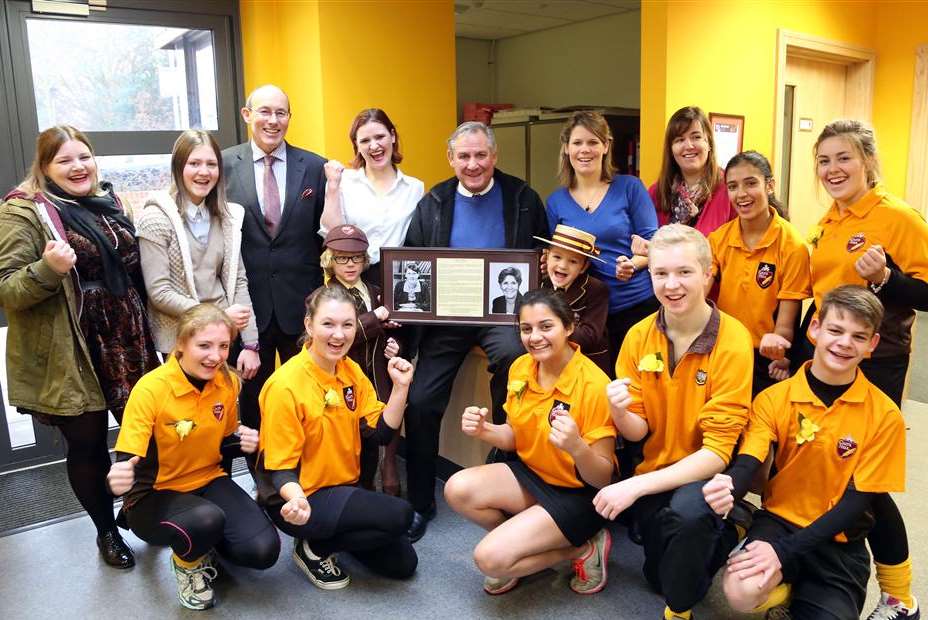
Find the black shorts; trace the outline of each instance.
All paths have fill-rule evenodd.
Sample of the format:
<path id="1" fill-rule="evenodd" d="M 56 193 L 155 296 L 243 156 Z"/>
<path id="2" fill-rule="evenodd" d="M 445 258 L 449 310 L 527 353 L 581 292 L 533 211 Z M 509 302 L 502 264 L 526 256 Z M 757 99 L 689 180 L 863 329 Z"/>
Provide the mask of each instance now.
<path id="1" fill-rule="evenodd" d="M 790 612 L 795 620 L 831 619 L 850 620 L 859 618 L 865 601 L 867 584 L 870 573 L 870 557 L 863 540 L 841 543 L 832 540 L 803 555 L 790 564 L 783 566 L 783 581 L 792 585 Z M 800 529 L 764 509 L 754 513 L 752 525 L 748 532 L 746 544 L 756 540 L 772 542 L 789 535 Z"/>
<path id="2" fill-rule="evenodd" d="M 580 547 L 605 526 L 605 520 L 596 512 L 592 502 L 598 492 L 597 488 L 587 485 L 583 487 L 575 488 L 557 486 L 547 483 L 519 459 L 506 461 L 522 488 L 527 492 L 549 513 L 564 536 L 574 547 Z"/>

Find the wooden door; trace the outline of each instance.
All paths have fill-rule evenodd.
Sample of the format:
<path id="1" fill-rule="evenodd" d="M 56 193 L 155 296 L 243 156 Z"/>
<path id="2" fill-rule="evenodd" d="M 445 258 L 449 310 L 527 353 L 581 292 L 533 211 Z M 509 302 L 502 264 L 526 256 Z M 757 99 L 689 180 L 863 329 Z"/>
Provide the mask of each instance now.
<path id="1" fill-rule="evenodd" d="M 791 127 L 786 127 L 791 133 L 788 206 L 791 220 L 804 237 L 811 232 L 830 204 L 830 198 L 818 182 L 814 166 L 813 146 L 820 132 L 827 123 L 847 115 L 847 65 L 821 60 L 798 57 L 789 55 L 786 64 L 786 84 L 793 87 L 793 94 Z"/>

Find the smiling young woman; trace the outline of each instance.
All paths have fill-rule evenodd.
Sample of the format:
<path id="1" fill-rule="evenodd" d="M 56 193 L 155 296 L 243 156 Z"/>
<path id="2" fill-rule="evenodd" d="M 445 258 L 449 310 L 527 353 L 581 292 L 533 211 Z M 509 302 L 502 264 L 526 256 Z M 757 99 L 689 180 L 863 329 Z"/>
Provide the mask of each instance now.
<path id="1" fill-rule="evenodd" d="M 465 469 L 448 479 L 444 494 L 452 509 L 489 531 L 474 550 L 474 561 L 485 576 L 483 588 L 489 594 L 503 594 L 516 586 L 520 578 L 570 560 L 576 572 L 569 585 L 577 594 L 592 594 L 601 591 L 607 580 L 607 560 L 612 539 L 591 504 L 597 490 L 609 483 L 615 470 L 613 458 L 615 428 L 610 421 L 606 391 L 608 377 L 568 339 L 574 330 L 574 312 L 561 294 L 547 287 L 526 293 L 519 312 L 519 329 L 526 354 L 517 359 L 510 369 L 505 424 L 487 422 L 488 408 L 468 407 L 462 417 L 462 431 L 503 451 L 516 453 L 517 459 Z"/>
<path id="2" fill-rule="evenodd" d="M 358 314 L 354 299 L 344 287 L 322 287 L 307 298 L 305 322 L 306 343 L 303 349 L 274 372 L 266 383 L 260 398 L 262 421 L 258 468 L 258 497 L 276 527 L 295 539 L 293 559 L 314 585 L 324 590 L 345 588 L 351 580 L 338 565 L 335 553 L 346 550 L 374 572 L 392 578 L 407 578 L 413 574 L 419 561 L 406 533 L 413 519 L 413 509 L 406 500 L 357 487 L 361 472 L 360 455 L 364 437 L 383 445 L 390 443 L 402 423 L 409 386 L 413 376 L 413 365 L 397 356 L 390 359 L 387 369 L 393 386 L 386 404 L 379 400 L 373 386 L 359 365 L 347 357 L 358 332 Z"/>
<path id="3" fill-rule="evenodd" d="M 182 133 L 175 142 L 171 162 L 172 184 L 167 190 L 153 193 L 146 201 L 138 221 L 138 234 L 144 278 L 148 295 L 149 315 L 157 347 L 164 354 L 173 349 L 179 315 L 199 303 L 213 303 L 225 310 L 241 332 L 243 345 L 232 353 L 243 379 L 251 379 L 259 369 L 258 338 L 245 270 L 240 251 L 242 222 L 244 211 L 239 204 L 226 202 L 220 150 L 213 137 L 205 131 L 191 129 Z"/>
<path id="4" fill-rule="evenodd" d="M 607 121 L 600 113 L 584 111 L 574 113 L 564 125 L 561 134 L 560 178 L 563 186 L 547 198 L 547 209 L 550 233 L 561 223 L 593 234 L 598 242 L 601 261 L 593 261 L 590 272 L 609 287 L 609 302 L 607 326 L 609 337 L 609 368 L 613 367 L 625 334 L 634 323 L 655 311 L 658 305 L 647 272 L 647 256 L 633 256 L 632 237 L 650 239 L 658 227 L 653 205 L 638 177 L 616 174 L 611 155 L 613 140 Z"/>
<path id="5" fill-rule="evenodd" d="M 125 495 L 124 511 L 128 527 L 148 544 L 171 547 L 171 566 L 177 582 L 179 600 L 185 608 L 205 610 L 216 604 L 211 582 L 216 578 L 218 556 L 235 565 L 266 570 L 276 562 L 281 544 L 272 523 L 250 496 L 229 477 L 233 458 L 257 451 L 258 431 L 239 424 L 237 401 L 241 382 L 225 364 L 237 331 L 232 319 L 215 305 L 199 303 L 179 316 L 176 343 L 165 364 L 144 376 L 132 391 L 115 449 L 117 462 L 112 465 L 107 481 L 114 495 Z"/>
<path id="6" fill-rule="evenodd" d="M 676 111 L 668 121 L 664 139 L 662 165 L 658 180 L 648 190 L 656 208 L 660 225 L 671 223 L 680 223 L 692 226 L 707 236 L 721 225 L 736 216 L 730 205 L 722 173 L 716 160 L 713 132 L 706 114 L 699 107 L 687 106 Z"/>
<path id="7" fill-rule="evenodd" d="M 785 217 L 785 210 L 774 195 L 774 180 L 769 161 L 755 150 L 736 154 L 729 162 L 725 172 L 725 180 L 732 208 L 737 212 L 738 218 L 721 226 L 708 237 L 712 250 L 714 279 L 719 283 L 718 308 L 736 318 L 751 332 L 755 350 L 752 392 L 755 396 L 763 389 L 789 376 L 790 360 L 787 355 L 795 341 L 795 332 L 802 300 L 811 297 L 809 253 L 803 238 Z"/>
<path id="8" fill-rule="evenodd" d="M 326 165 L 326 199 L 321 221 L 320 235 L 324 236 L 337 225 L 352 224 L 364 231 L 370 243 L 369 254 L 372 267 L 369 273 L 372 283 L 382 287 L 379 261 L 381 247 L 402 246 L 414 209 L 424 193 L 424 185 L 420 180 L 404 174 L 397 166 L 403 161 L 398 131 L 386 112 L 378 108 L 369 108 L 361 111 L 354 119 L 349 134 L 355 157 L 348 168 L 336 160 L 329 160 Z"/>
<path id="9" fill-rule="evenodd" d="M 901 407 L 905 379 L 910 360 L 915 310 L 928 310 L 928 226 L 917 211 L 887 191 L 880 181 L 878 155 L 874 130 L 857 120 L 837 120 L 825 126 L 814 145 L 815 167 L 818 180 L 834 201 L 811 238 L 811 263 L 814 304 L 805 318 L 809 322 L 827 293 L 839 286 L 849 284 L 869 287 L 884 305 L 885 313 L 879 329 L 880 339 L 872 355 L 860 363 L 859 368 L 868 379 Z M 911 589 L 911 570 L 905 526 L 898 509 L 889 494 L 883 492 L 873 500 L 875 524 L 868 537 L 883 594 L 880 604 L 870 617 L 912 617 L 919 613 Z M 802 359 L 811 359 L 813 348 L 809 340 L 802 337 Z"/>

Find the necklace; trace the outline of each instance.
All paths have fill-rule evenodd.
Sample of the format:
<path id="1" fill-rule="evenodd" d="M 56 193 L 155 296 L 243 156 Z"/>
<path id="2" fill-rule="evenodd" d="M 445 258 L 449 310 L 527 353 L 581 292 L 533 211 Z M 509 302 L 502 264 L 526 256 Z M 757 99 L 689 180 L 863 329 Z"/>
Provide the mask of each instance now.
<path id="1" fill-rule="evenodd" d="M 587 192 L 582 195 L 577 189 L 570 191 L 578 205 L 588 213 L 592 213 L 599 205 L 604 197 L 609 185 L 598 186 L 591 192 Z"/>

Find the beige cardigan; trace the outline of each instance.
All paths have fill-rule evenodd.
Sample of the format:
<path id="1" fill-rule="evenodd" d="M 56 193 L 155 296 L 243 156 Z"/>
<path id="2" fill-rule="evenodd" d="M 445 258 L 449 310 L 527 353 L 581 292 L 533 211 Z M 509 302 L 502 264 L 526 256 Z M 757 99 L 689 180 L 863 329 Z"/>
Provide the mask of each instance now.
<path id="1" fill-rule="evenodd" d="M 180 313 L 199 303 L 194 282 L 194 272 L 188 240 L 178 206 L 168 192 L 161 191 L 150 194 L 136 223 L 136 233 L 140 240 L 147 240 L 152 244 L 140 243 L 144 278 L 148 297 L 149 318 L 156 348 L 163 353 L 169 353 L 174 346 Z M 223 238 L 223 262 L 220 275 L 228 306 L 238 303 L 251 307 L 246 274 L 241 257 L 241 229 L 245 208 L 229 201 L 221 218 Z M 248 344 L 256 343 L 259 338 L 253 313 L 242 333 L 243 342 Z"/>

